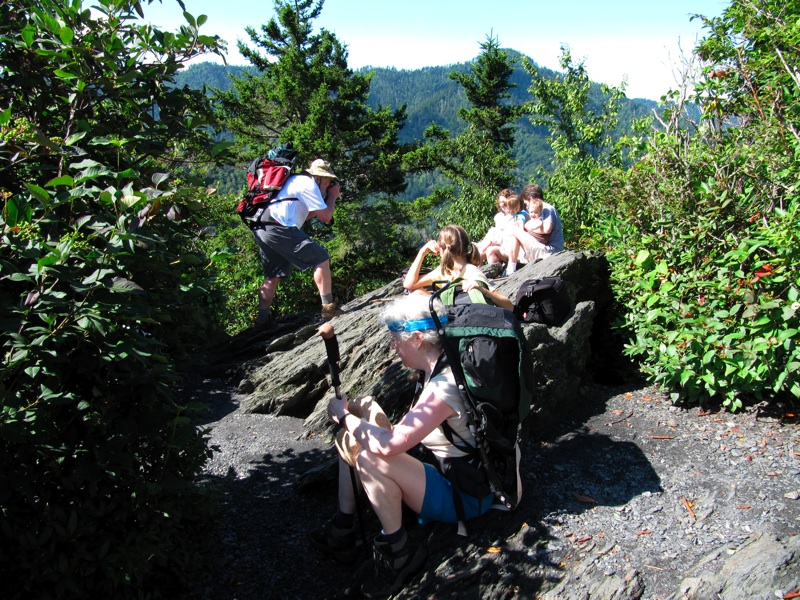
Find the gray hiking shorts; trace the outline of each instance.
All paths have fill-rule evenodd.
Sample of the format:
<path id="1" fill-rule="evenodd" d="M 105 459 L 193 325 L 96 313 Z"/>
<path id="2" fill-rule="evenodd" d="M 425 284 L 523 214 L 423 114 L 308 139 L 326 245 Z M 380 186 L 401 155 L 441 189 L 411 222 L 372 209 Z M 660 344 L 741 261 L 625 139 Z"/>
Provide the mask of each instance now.
<path id="1" fill-rule="evenodd" d="M 289 227 L 277 224 L 265 224 L 252 230 L 259 248 L 265 279 L 288 276 L 294 268 L 303 271 L 309 268 L 314 267 L 328 260 L 329 255 L 326 249 L 297 227 Z"/>

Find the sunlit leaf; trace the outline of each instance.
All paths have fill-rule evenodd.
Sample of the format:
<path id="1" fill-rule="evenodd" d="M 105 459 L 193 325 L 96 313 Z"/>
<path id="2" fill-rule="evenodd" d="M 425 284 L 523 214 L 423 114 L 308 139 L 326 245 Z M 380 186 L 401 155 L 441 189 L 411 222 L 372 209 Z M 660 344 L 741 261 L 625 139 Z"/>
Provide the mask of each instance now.
<path id="1" fill-rule="evenodd" d="M 51 198 L 49 193 L 43 188 L 34 184 L 26 183 L 26 187 L 31 194 L 45 206 L 49 206 L 51 202 Z"/>
<path id="2" fill-rule="evenodd" d="M 65 26 L 60 28 L 59 35 L 62 43 L 66 45 L 70 44 L 73 40 L 74 36 L 73 30 Z"/>
<path id="3" fill-rule="evenodd" d="M 67 137 L 64 143 L 66 146 L 70 146 L 82 139 L 86 136 L 87 132 L 83 131 L 82 132 L 78 132 Z"/>
<path id="4" fill-rule="evenodd" d="M 67 175 L 64 175 L 51 180 L 46 184 L 46 187 L 55 187 L 61 185 L 70 186 L 74 185 L 74 181 L 72 177 Z"/>
<path id="5" fill-rule="evenodd" d="M 136 195 L 124 195 L 116 201 L 120 207 L 127 209 L 132 207 L 136 205 L 140 201 L 140 197 Z"/>
<path id="6" fill-rule="evenodd" d="M 136 283 L 130 280 L 120 277 L 115 277 L 112 282 L 111 289 L 115 291 L 129 293 L 145 293 L 144 289 Z"/>
<path id="7" fill-rule="evenodd" d="M 156 187 L 162 183 L 170 178 L 171 174 L 169 173 L 154 173 L 151 178 L 152 182 Z"/>
<path id="8" fill-rule="evenodd" d="M 22 40 L 28 47 L 32 46 L 35 38 L 36 33 L 36 29 L 32 24 L 27 24 L 23 29 L 21 33 Z"/>
<path id="9" fill-rule="evenodd" d="M 77 75 L 61 69 L 54 70 L 54 74 L 60 78 L 65 80 L 69 80 L 77 78 Z"/>
<path id="10" fill-rule="evenodd" d="M 77 169 L 83 169 L 95 166 L 99 166 L 101 164 L 95 160 L 89 159 L 85 159 L 78 163 L 74 163 L 70 164 L 70 168 Z"/>

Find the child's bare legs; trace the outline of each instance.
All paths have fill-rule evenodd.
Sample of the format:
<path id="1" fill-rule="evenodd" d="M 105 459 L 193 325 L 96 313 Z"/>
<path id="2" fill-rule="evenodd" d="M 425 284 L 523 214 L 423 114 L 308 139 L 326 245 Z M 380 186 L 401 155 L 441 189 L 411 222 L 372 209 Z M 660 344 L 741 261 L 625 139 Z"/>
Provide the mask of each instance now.
<path id="1" fill-rule="evenodd" d="M 520 243 L 514 235 L 507 235 L 503 241 L 502 252 L 505 256 L 507 261 L 506 274 L 511 275 L 516 272 L 517 266 L 517 262 L 520 251 Z"/>
<path id="2" fill-rule="evenodd" d="M 486 253 L 486 259 L 489 264 L 494 264 L 500 262 L 505 262 L 507 259 L 507 257 L 500 246 L 492 245 L 487 248 Z"/>

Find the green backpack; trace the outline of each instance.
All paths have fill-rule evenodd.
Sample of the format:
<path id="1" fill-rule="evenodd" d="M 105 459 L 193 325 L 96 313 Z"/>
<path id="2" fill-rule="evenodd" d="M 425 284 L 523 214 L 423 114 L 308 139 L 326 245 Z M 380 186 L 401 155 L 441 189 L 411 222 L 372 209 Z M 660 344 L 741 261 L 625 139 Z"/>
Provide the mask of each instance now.
<path id="1" fill-rule="evenodd" d="M 511 311 L 485 303 L 466 304 L 446 306 L 447 321 L 444 326 L 434 309 L 434 298 L 443 295 L 451 285 L 433 294 L 429 305 L 447 364 L 451 366 L 468 417 L 475 434 L 476 446 L 472 447 L 448 434 L 454 434 L 445 421 L 443 428 L 449 440 L 471 456 L 471 464 L 483 471 L 484 485 L 475 485 L 475 478 L 464 475 L 460 481 L 451 481 L 455 489 L 481 497 L 491 491 L 495 497 L 494 507 L 510 510 L 515 508 L 521 497 L 521 479 L 519 475 L 520 450 L 527 434 L 526 418 L 535 404 L 533 368 L 529 348 L 520 324 Z M 442 465 L 442 472 L 450 479 L 447 471 L 457 479 L 461 476 L 459 470 L 467 471 L 467 466 L 461 465 Z M 455 500 L 458 513 L 460 500 Z"/>

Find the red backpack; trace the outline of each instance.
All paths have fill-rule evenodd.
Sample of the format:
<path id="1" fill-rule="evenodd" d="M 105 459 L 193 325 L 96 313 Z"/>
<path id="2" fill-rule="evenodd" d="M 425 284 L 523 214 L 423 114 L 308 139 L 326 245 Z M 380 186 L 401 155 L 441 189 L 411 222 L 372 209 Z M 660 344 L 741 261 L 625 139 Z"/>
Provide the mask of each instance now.
<path id="1" fill-rule="evenodd" d="M 269 156 L 261 156 L 252 161 L 248 168 L 247 176 L 248 190 L 238 204 L 237 211 L 244 222 L 249 225 L 259 223 L 264 210 L 275 198 L 289 177 L 293 173 L 298 154 L 292 149 L 291 145 L 279 146 L 269 152 Z"/>

